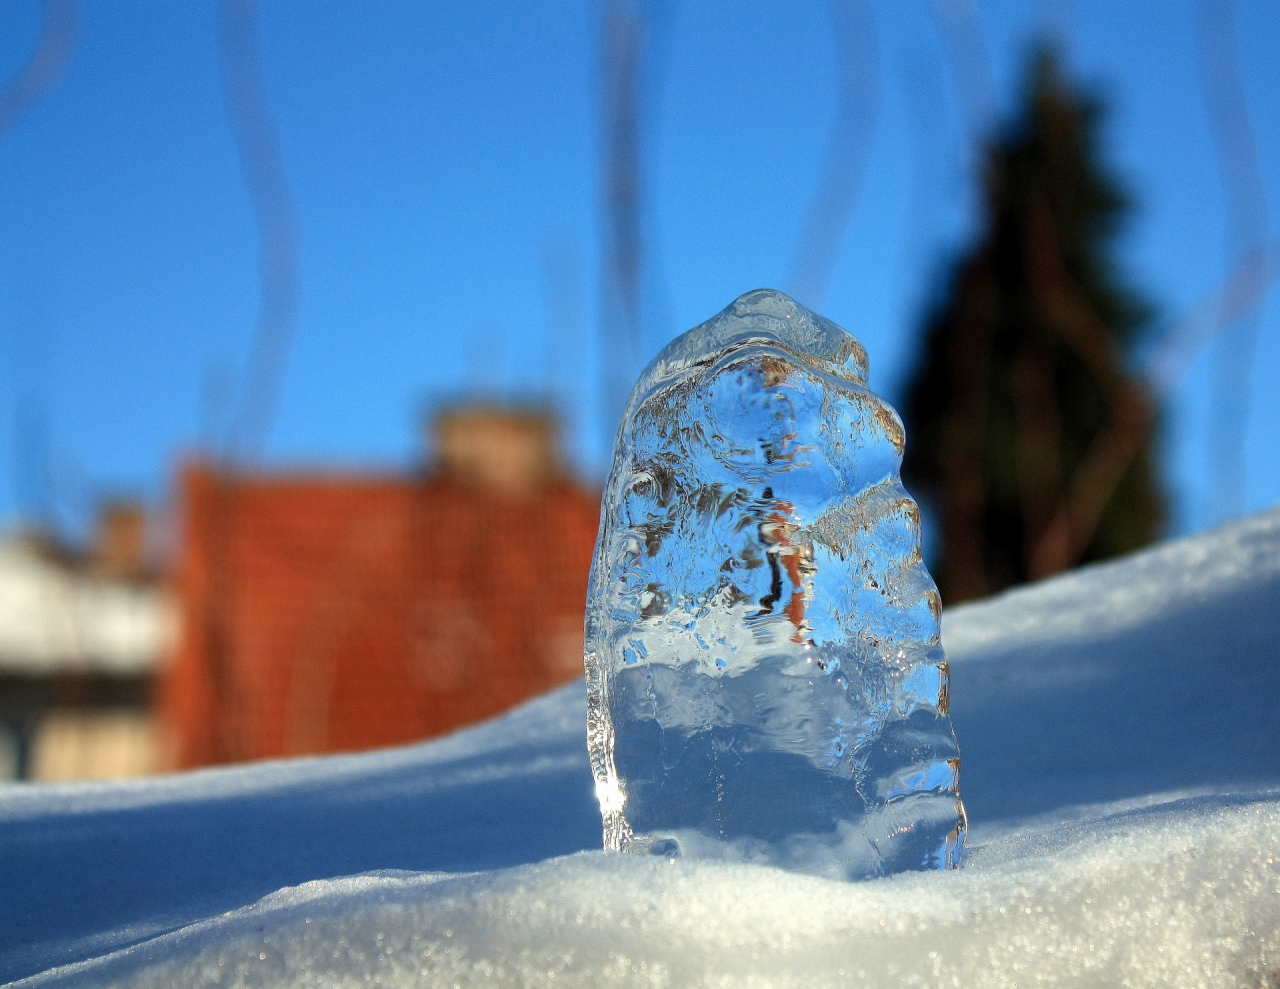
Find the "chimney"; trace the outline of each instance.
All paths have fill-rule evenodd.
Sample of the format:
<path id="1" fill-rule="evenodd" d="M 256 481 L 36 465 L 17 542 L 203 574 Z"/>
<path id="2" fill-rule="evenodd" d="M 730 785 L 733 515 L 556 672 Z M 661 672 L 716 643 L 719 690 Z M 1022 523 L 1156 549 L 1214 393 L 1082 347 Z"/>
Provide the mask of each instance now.
<path id="1" fill-rule="evenodd" d="M 557 422 L 550 410 L 535 408 L 514 408 L 498 405 L 469 404 L 444 408 L 436 413 L 432 421 L 437 471 L 446 478 L 463 484 L 516 494 L 527 493 L 554 481 L 561 473 L 557 437 Z"/>
<path id="2" fill-rule="evenodd" d="M 142 503 L 134 501 L 119 501 L 106 504 L 100 511 L 90 562 L 91 570 L 98 575 L 111 578 L 142 579 L 149 575 L 146 559 L 146 513 Z"/>

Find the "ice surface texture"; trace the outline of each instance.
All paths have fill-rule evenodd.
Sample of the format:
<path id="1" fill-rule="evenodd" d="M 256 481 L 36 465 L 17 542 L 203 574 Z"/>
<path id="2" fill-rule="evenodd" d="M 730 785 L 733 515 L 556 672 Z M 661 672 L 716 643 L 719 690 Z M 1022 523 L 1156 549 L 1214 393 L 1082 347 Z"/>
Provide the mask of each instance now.
<path id="1" fill-rule="evenodd" d="M 588 593 L 586 636 L 589 750 L 608 850 L 752 861 L 833 877 L 854 878 L 955 865 L 965 837 L 957 745 L 948 714 L 948 668 L 939 637 L 940 598 L 921 558 L 918 508 L 899 482 L 904 427 L 891 407 L 868 390 L 866 352 L 850 334 L 775 291 L 761 290 L 742 296 L 716 317 L 676 339 L 646 368 L 632 392 L 617 437 Z"/>

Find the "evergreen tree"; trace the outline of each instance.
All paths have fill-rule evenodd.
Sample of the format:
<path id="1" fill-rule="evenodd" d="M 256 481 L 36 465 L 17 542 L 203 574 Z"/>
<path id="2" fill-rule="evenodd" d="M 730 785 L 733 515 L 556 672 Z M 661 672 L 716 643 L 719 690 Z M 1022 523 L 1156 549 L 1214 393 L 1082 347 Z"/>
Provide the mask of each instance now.
<path id="1" fill-rule="evenodd" d="M 903 472 L 907 487 L 938 512 L 943 537 L 937 577 L 944 600 L 952 603 L 1137 548 L 1157 537 L 1164 509 L 1154 464 L 1153 410 L 1141 384 L 1127 372 L 1126 354 L 1150 320 L 1150 308 L 1120 281 L 1110 249 L 1129 202 L 1098 161 L 1098 129 L 1102 107 L 1068 87 L 1052 54 L 1045 49 L 1033 58 L 1023 108 L 1011 127 L 987 151 L 985 180 L 985 227 L 980 241 L 956 262 L 945 294 L 926 321 L 923 353 L 907 390 L 904 412 L 908 440 Z"/>

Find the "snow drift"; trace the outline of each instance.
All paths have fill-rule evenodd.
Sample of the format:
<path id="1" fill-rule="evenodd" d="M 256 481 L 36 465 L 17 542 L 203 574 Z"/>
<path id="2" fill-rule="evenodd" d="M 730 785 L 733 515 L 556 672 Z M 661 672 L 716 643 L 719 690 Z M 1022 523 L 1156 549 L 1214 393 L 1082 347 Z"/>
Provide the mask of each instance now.
<path id="1" fill-rule="evenodd" d="M 1280 982 L 1280 759 L 1280 511 L 947 613 L 942 632 L 953 670 L 952 714 L 962 745 L 964 792 L 972 823 L 970 863 L 962 870 L 846 885 L 754 866 L 637 860 L 596 852 L 600 824 L 583 739 L 583 690 L 577 683 L 485 725 L 430 744 L 369 755 L 205 772 L 129 784 L 0 789 L 0 979 L 30 976 L 30 985 L 673 985 L 1096 985 L 1255 986 Z"/>

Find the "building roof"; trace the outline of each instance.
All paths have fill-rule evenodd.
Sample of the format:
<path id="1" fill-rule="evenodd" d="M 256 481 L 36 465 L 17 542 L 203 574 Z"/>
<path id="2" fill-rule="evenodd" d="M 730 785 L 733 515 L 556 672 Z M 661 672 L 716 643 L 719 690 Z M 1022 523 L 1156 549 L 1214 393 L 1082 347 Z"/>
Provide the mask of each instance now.
<path id="1" fill-rule="evenodd" d="M 136 580 L 122 580 L 90 572 L 49 549 L 39 538 L 14 533 L 0 540 L 0 674 L 42 675 L 73 672 L 135 676 L 153 671 L 175 641 L 175 613 L 167 595 L 155 584 Z"/>

